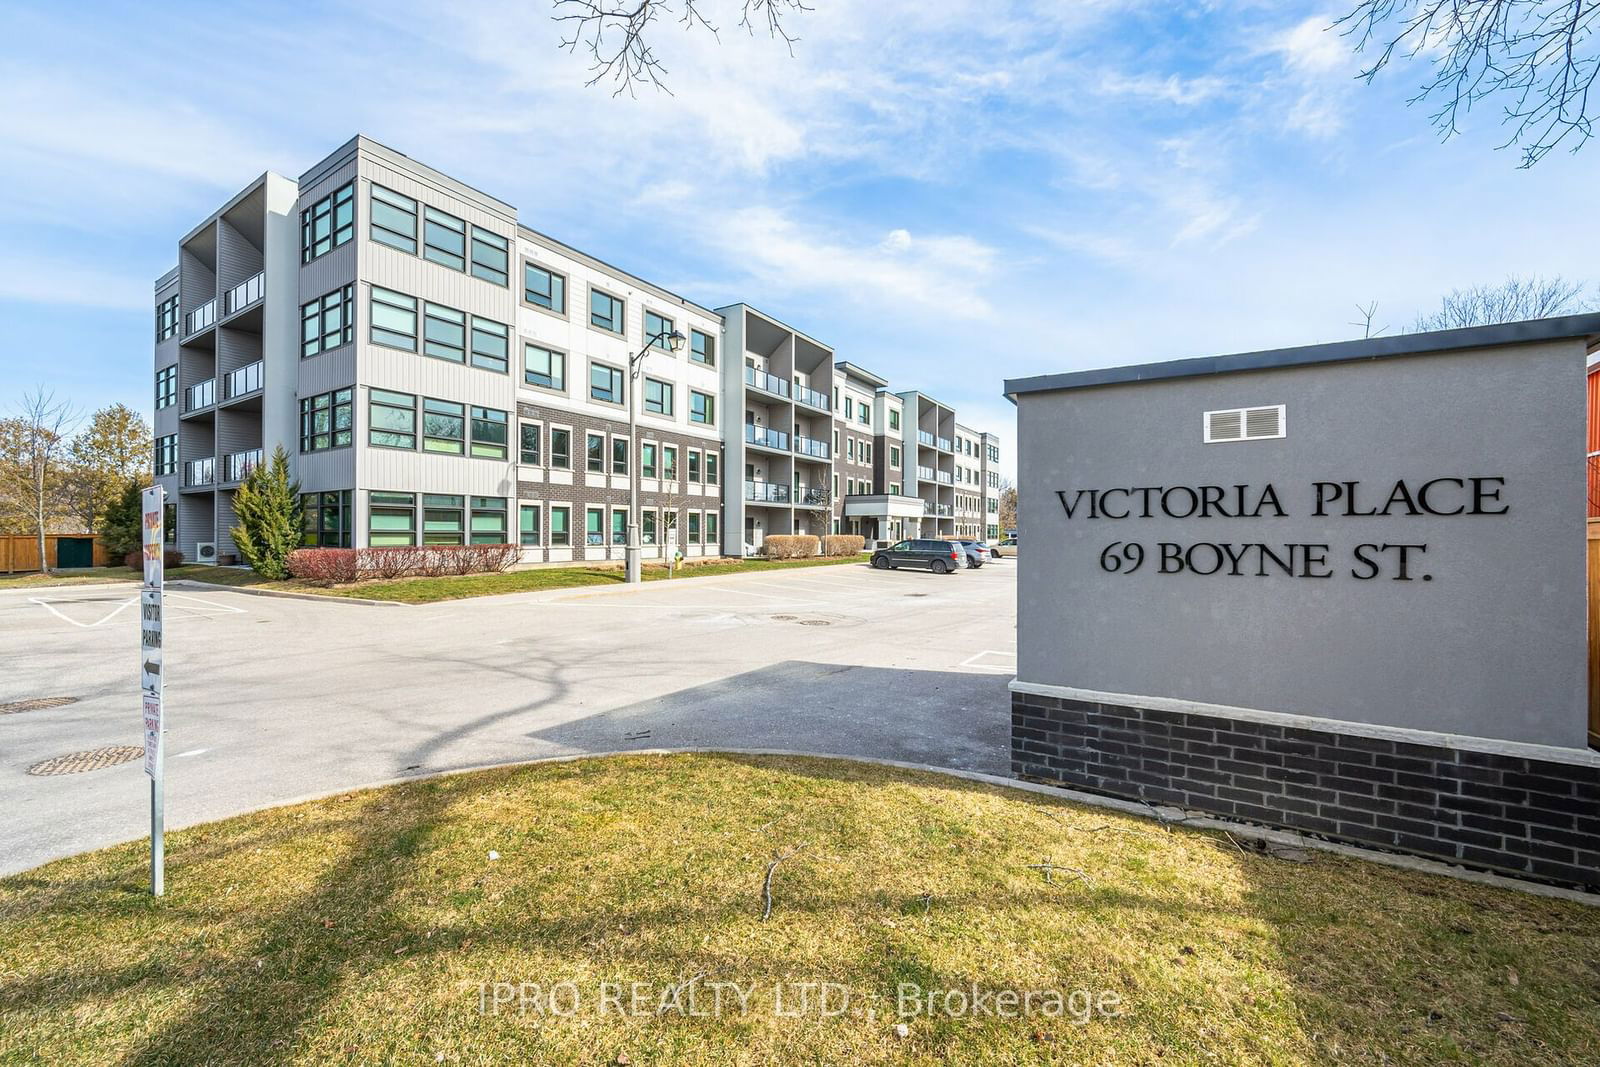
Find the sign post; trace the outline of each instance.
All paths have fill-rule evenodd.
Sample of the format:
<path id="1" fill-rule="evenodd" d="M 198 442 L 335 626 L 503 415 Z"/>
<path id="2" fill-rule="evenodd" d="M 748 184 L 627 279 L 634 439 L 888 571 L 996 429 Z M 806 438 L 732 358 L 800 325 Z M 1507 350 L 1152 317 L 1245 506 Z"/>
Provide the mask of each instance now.
<path id="1" fill-rule="evenodd" d="M 163 715 L 164 686 L 163 642 L 164 534 L 165 491 L 160 485 L 144 490 L 142 501 L 143 584 L 140 595 L 140 671 L 145 753 L 145 771 L 151 780 L 151 889 L 153 896 L 164 894 L 164 738 Z"/>

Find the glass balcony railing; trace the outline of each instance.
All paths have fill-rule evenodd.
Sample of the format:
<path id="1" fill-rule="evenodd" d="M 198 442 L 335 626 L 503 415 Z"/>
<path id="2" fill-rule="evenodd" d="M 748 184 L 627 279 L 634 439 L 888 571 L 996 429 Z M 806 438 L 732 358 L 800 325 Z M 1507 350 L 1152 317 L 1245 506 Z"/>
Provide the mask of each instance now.
<path id="1" fill-rule="evenodd" d="M 925 501 L 923 511 L 924 515 L 944 517 L 950 517 L 953 513 L 953 508 L 949 505 L 937 504 Z"/>
<path id="2" fill-rule="evenodd" d="M 263 374 L 264 366 L 262 361 L 258 361 L 229 373 L 224 378 L 224 399 L 231 399 L 243 396 L 260 390 L 263 386 Z"/>
<path id="3" fill-rule="evenodd" d="M 205 458 L 189 461 L 184 464 L 183 479 L 184 486 L 189 487 L 208 486 L 214 483 L 214 457 Z"/>
<path id="4" fill-rule="evenodd" d="M 825 394 L 795 383 L 794 390 L 794 398 L 799 402 L 826 411 L 830 410 L 830 397 Z"/>
<path id="5" fill-rule="evenodd" d="M 917 439 L 919 444 L 931 447 L 935 447 L 935 436 L 930 432 L 918 430 Z"/>
<path id="6" fill-rule="evenodd" d="M 794 453 L 820 459 L 830 459 L 831 451 L 829 443 L 825 441 L 796 435 L 794 439 Z"/>
<path id="7" fill-rule="evenodd" d="M 938 437 L 936 443 L 939 450 L 948 452 L 953 450 L 953 442 L 949 438 Z"/>
<path id="8" fill-rule="evenodd" d="M 766 427 L 760 427 L 747 424 L 745 428 L 745 440 L 749 443 L 780 450 L 788 450 L 789 434 Z"/>
<path id="9" fill-rule="evenodd" d="M 216 319 L 216 302 L 213 298 L 185 315 L 185 335 L 193 334 L 214 324 Z"/>
<path id="10" fill-rule="evenodd" d="M 939 471 L 937 475 L 937 479 L 940 483 L 948 485 L 953 485 L 953 476 L 951 472 Z"/>
<path id="11" fill-rule="evenodd" d="M 213 405 L 215 401 L 215 378 L 210 378 L 188 387 L 185 391 L 185 411 L 196 411 Z"/>
<path id="12" fill-rule="evenodd" d="M 745 499 L 749 501 L 772 503 L 788 503 L 790 497 L 788 485 L 780 483 L 772 483 L 761 481 L 746 481 L 744 485 Z"/>
<path id="13" fill-rule="evenodd" d="M 744 375 L 746 383 L 758 389 L 786 398 L 790 397 L 790 384 L 785 380 L 758 370 L 752 367 L 746 367 Z"/>
<path id="14" fill-rule="evenodd" d="M 261 464 L 264 455 L 259 448 L 228 454 L 224 459 L 223 482 L 243 482 L 253 470 Z"/>
<path id="15" fill-rule="evenodd" d="M 264 273 L 259 273 L 227 291 L 224 298 L 225 314 L 231 314 L 261 300 L 264 294 Z"/>
<path id="16" fill-rule="evenodd" d="M 930 482 L 935 480 L 935 471 L 931 468 L 924 467 L 919 465 L 916 469 L 916 475 L 919 481 L 928 481 Z"/>

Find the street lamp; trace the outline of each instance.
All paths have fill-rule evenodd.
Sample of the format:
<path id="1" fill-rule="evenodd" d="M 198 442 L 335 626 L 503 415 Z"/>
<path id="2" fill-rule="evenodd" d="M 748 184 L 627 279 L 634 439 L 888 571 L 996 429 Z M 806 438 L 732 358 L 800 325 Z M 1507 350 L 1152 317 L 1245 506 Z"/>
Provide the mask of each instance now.
<path id="1" fill-rule="evenodd" d="M 659 331 L 648 339 L 639 352 L 630 358 L 628 388 L 629 406 L 630 498 L 625 562 L 626 583 L 637 583 L 642 580 L 641 567 L 640 518 L 638 498 L 638 489 L 642 471 L 637 441 L 637 404 L 638 380 L 642 372 L 642 361 L 649 352 L 660 347 L 659 342 L 665 339 L 672 354 L 680 353 L 686 339 L 680 331 Z"/>

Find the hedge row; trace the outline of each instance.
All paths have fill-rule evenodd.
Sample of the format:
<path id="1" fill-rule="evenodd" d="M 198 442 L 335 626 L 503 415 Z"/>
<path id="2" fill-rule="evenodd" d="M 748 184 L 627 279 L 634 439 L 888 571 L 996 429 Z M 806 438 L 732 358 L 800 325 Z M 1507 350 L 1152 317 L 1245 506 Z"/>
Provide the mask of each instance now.
<path id="1" fill-rule="evenodd" d="M 353 549 L 341 548 L 302 548 L 291 553 L 287 562 L 291 577 L 324 584 L 346 583 L 369 579 L 387 579 L 409 576 L 437 577 L 502 572 L 518 561 L 520 551 L 517 546 L 509 544 L 454 546 L 409 546 Z"/>
<path id="2" fill-rule="evenodd" d="M 769 535 L 763 541 L 763 551 L 767 558 L 779 560 L 812 558 L 818 556 L 837 557 L 857 555 L 863 551 L 865 543 L 863 536 L 834 534 L 820 538 L 808 535 Z"/>
<path id="3" fill-rule="evenodd" d="M 143 572 L 143 561 L 142 550 L 137 549 L 124 554 L 124 564 L 130 569 Z M 183 561 L 183 555 L 179 550 L 167 548 L 163 551 L 164 567 L 170 568 L 180 566 Z"/>

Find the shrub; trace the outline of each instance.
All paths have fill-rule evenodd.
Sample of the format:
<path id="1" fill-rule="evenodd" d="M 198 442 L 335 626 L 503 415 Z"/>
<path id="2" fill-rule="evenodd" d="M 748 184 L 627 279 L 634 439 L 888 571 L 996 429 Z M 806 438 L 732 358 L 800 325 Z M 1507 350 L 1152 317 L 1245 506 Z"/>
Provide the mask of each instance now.
<path id="1" fill-rule="evenodd" d="M 833 534 L 823 538 L 823 555 L 831 557 L 858 555 L 865 549 L 865 538 L 859 535 Z"/>
<path id="2" fill-rule="evenodd" d="M 107 506 L 100 528 L 101 535 L 112 558 L 122 557 L 129 553 L 137 553 L 142 546 L 143 488 L 136 479 L 127 483 L 122 490 Z"/>
<path id="3" fill-rule="evenodd" d="M 301 548 L 290 553 L 286 562 L 288 573 L 294 578 L 321 584 L 329 584 L 353 582 L 358 578 L 358 558 L 356 549 L 332 548 Z"/>
<path id="4" fill-rule="evenodd" d="M 810 558 L 818 555 L 819 545 L 819 538 L 809 535 L 768 535 L 763 541 L 763 551 L 767 558 L 777 560 Z"/>
<path id="5" fill-rule="evenodd" d="M 353 549 L 299 549 L 290 554 L 288 562 L 289 573 L 299 579 L 327 584 L 412 576 L 435 577 L 502 572 L 516 562 L 520 556 L 519 547 L 509 544 L 456 546 L 406 546 Z"/>
<path id="6" fill-rule="evenodd" d="M 301 541 L 303 525 L 300 483 L 290 479 L 288 453 L 280 446 L 275 449 L 269 462 L 255 467 L 235 493 L 233 507 L 239 523 L 230 532 L 241 557 L 255 572 L 269 579 L 282 579 L 288 575 L 287 558 Z"/>
<path id="7" fill-rule="evenodd" d="M 123 558 L 124 564 L 130 569 L 142 572 L 143 568 L 142 559 L 142 550 L 135 550 L 126 553 Z M 169 568 L 180 566 L 183 562 L 184 557 L 179 550 L 169 548 L 164 550 L 164 567 Z"/>

